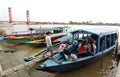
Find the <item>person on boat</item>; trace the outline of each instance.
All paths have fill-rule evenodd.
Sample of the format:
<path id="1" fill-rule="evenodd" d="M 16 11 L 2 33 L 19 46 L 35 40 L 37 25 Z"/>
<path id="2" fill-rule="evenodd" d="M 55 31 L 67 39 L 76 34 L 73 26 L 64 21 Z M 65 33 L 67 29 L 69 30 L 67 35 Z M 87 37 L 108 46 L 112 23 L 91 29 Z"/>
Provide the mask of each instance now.
<path id="1" fill-rule="evenodd" d="M 66 44 L 66 48 L 65 46 L 63 53 L 64 51 L 64 54 L 68 56 L 69 58 L 71 54 L 69 50 L 68 49 L 69 44 L 68 46 L 69 42 L 64 43 Z"/>
<path id="2" fill-rule="evenodd" d="M 66 44 L 62 42 L 59 46 L 58 51 L 60 53 L 64 59 L 65 60 L 66 60 L 65 53 L 64 55 L 64 50 L 66 46 Z"/>
<path id="3" fill-rule="evenodd" d="M 79 56 L 84 57 L 86 53 L 86 44 L 85 46 L 84 42 L 80 42 L 82 43 L 78 46 L 78 56 L 81 57 Z"/>
<path id="4" fill-rule="evenodd" d="M 50 34 L 52 33 L 48 32 L 47 31 L 45 38 L 47 48 L 47 52 L 43 53 L 43 57 L 45 57 L 45 55 L 49 50 L 52 56 L 53 55 L 52 44 Z"/>
<path id="5" fill-rule="evenodd" d="M 90 54 L 94 56 L 96 52 L 96 46 L 91 40 L 90 45 L 89 50 L 88 50 Z"/>
<path id="6" fill-rule="evenodd" d="M 71 60 L 75 61 L 79 58 L 74 54 L 71 54 L 69 60 Z"/>
<path id="7" fill-rule="evenodd" d="M 86 45 L 88 43 L 88 39 L 86 37 L 82 38 L 85 39 L 83 41 Z"/>

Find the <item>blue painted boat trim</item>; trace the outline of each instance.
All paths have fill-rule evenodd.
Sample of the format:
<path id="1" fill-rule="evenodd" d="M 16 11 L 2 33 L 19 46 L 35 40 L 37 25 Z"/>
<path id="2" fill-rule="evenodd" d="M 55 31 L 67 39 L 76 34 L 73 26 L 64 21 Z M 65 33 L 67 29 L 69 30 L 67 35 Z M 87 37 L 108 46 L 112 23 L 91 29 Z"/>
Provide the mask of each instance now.
<path id="1" fill-rule="evenodd" d="M 0 36 L 0 41 L 3 41 L 4 39 L 4 37 L 2 36 Z"/>

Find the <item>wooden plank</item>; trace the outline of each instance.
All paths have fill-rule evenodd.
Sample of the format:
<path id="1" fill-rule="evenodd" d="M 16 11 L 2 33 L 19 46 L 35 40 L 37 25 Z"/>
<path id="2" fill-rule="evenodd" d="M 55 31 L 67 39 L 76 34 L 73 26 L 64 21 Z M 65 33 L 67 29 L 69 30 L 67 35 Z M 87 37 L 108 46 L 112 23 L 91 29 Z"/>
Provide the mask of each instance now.
<path id="1" fill-rule="evenodd" d="M 116 71 L 115 77 L 120 77 L 120 60 Z M 120 54 L 120 45 L 118 48 L 118 54 Z"/>
<path id="2" fill-rule="evenodd" d="M 4 71 L 3 70 L 1 64 L 0 65 L 0 72 Z"/>
<path id="3" fill-rule="evenodd" d="M 13 66 L 13 67 L 18 65 L 21 64 L 17 59 L 14 54 L 15 53 L 8 52 L 7 55 L 9 56 L 9 60 L 10 59 Z M 15 72 L 20 76 L 18 77 L 30 77 L 28 73 L 26 73 L 28 72 L 23 69 L 20 70 Z M 15 67 L 14 69 L 16 69 Z M 20 58 L 19 57 L 19 59 L 20 59 Z"/>
<path id="4" fill-rule="evenodd" d="M 3 77 L 1 76 L 12 77 L 19 77 L 17 76 L 22 77 L 29 77 L 37 75 L 35 74 L 37 73 L 33 73 L 31 74 L 30 72 L 30 75 L 27 69 L 26 72 L 24 68 L 28 68 L 27 67 L 32 65 L 43 60 L 44 59 L 46 59 L 51 56 L 50 52 L 46 53 L 46 54 L 45 58 L 42 58 L 42 54 L 38 56 L 34 59 L 32 61 L 26 62 L 22 62 L 24 61 L 19 59 L 24 57 L 17 54 L 21 54 L 17 52 L 18 53 L 15 52 L 13 53 L 9 52 L 6 53 L 8 58 L 9 58 L 10 61 L 7 63 L 11 62 L 9 63 L 12 64 L 13 67 L 10 68 L 10 67 L 1 72 L 0 71 L 0 76 Z M 12 74 L 16 74 L 16 76 L 15 76 Z M 9 76 L 11 75 L 13 75 L 13 76 Z M 54 53 L 56 52 L 55 50 Z"/>
<path id="5" fill-rule="evenodd" d="M 5 54 L 3 50 L 1 53 L 0 51 L 0 56 L 3 58 L 0 58 L 1 65 L 3 70 L 1 73 L 0 75 L 2 76 L 6 74 L 7 73 L 8 74 L 8 72 L 5 71 L 4 73 L 3 71 L 6 70 L 8 71 L 10 72 L 9 74 L 10 75 L 5 77 L 18 77 L 18 76 L 15 72 L 11 73 L 12 71 L 9 71 L 10 70 L 11 70 L 12 66 L 12 65 L 7 55 L 6 56 L 6 52 Z M 6 69 L 10 69 L 8 70 Z"/>
<path id="6" fill-rule="evenodd" d="M 4 71 L 0 72 L 0 76 L 2 77 L 10 74 L 16 72 L 19 76 L 20 77 L 31 77 L 29 76 L 28 75 L 23 73 L 24 71 L 23 72 L 19 72 L 20 70 L 29 66 L 35 64 L 35 63 L 47 58 L 51 56 L 47 54 L 45 58 L 41 59 L 43 58 L 37 58 L 31 61 L 27 62 L 24 63 L 16 66 L 8 69 Z M 15 59 L 11 58 L 9 59 L 17 61 Z M 13 63 L 11 64 L 16 65 L 18 63 Z M 9 54 L 11 53 L 6 54 L 9 56 L 11 56 Z M 13 61 L 12 60 L 12 62 L 13 62 Z M 19 71 L 18 72 L 18 70 L 19 70 Z M 12 76 L 11 75 L 11 77 L 12 77 Z M 13 77 L 14 77 L 14 76 L 13 75 Z M 16 75 L 16 77 L 17 77 L 17 76 Z"/>
<path id="7" fill-rule="evenodd" d="M 25 69 L 27 73 L 32 77 L 36 77 L 35 73 L 33 72 L 30 73 L 31 70 L 35 70 L 36 73 L 36 69 L 32 69 L 31 67 L 26 67 L 28 66 L 25 67 L 24 64 L 22 65 L 18 67 L 16 67 L 18 71 L 19 70 L 23 67 L 25 68 L 22 69 Z M 20 63 L 24 63 L 24 58 L 27 56 L 23 55 L 23 52 L 25 51 L 20 51 L 22 50 L 18 51 L 14 53 L 16 57 Z M 29 65 L 31 66 L 32 65 L 33 67 L 33 64 Z M 39 50 L 34 49 L 37 51 Z M 30 51 L 29 51 L 30 53 L 32 52 Z M 33 63 L 32 60 L 31 63 Z M 20 58 L 22 59 L 19 59 Z M 31 75 L 32 75 L 33 76 L 31 76 Z"/>

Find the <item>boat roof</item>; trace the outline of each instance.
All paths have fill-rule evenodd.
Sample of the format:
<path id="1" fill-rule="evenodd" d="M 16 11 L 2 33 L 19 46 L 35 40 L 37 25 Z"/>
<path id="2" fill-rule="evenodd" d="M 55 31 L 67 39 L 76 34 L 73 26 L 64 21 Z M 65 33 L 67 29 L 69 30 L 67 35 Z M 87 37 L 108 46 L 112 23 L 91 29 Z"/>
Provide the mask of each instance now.
<path id="1" fill-rule="evenodd" d="M 49 28 L 40 28 L 42 29 L 38 28 L 34 28 L 34 30 L 49 30 L 47 31 L 56 30 L 62 30 L 64 28 L 58 27 L 53 27 Z"/>
<path id="2" fill-rule="evenodd" d="M 65 26 L 63 27 L 51 27 L 47 28 L 49 27 L 43 28 L 32 28 L 35 30 L 50 30 L 48 31 L 55 30 L 62 30 L 67 28 L 67 29 L 72 27 Z"/>
<path id="3" fill-rule="evenodd" d="M 57 41 L 63 42 L 67 41 L 73 37 L 71 36 L 73 35 L 69 34 L 68 35 L 61 38 L 57 39 Z"/>
<path id="4" fill-rule="evenodd" d="M 110 34 L 117 33 L 119 31 L 115 28 L 105 27 L 101 27 L 99 28 L 86 29 L 82 29 L 76 30 L 70 33 L 82 32 L 80 33 L 87 33 L 94 34 L 100 36 L 109 35 Z"/>

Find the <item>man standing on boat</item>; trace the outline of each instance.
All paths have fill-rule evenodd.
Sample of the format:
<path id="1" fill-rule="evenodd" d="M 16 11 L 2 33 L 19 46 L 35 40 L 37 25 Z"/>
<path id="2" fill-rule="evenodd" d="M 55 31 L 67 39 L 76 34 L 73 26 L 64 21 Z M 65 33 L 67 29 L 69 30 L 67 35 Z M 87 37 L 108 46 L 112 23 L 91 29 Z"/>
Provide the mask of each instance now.
<path id="1" fill-rule="evenodd" d="M 50 34 L 52 33 L 48 32 L 47 31 L 45 39 L 47 48 L 47 52 L 43 53 L 43 57 L 45 57 L 45 55 L 49 50 L 51 53 L 51 55 L 53 55 L 52 44 Z"/>

